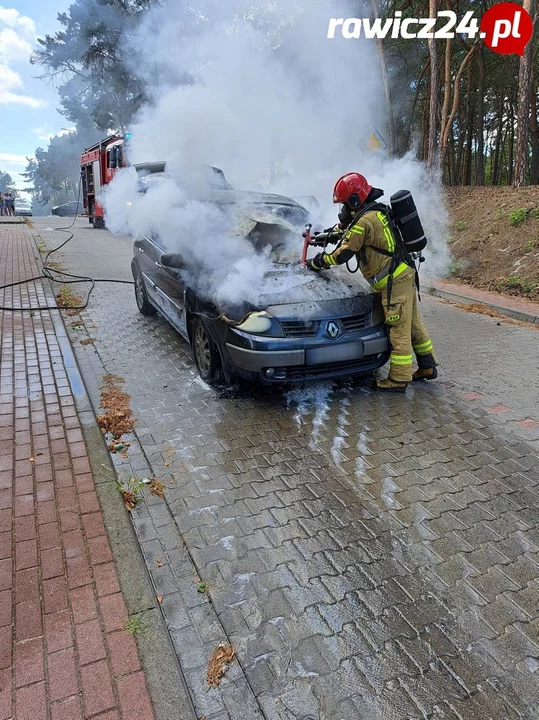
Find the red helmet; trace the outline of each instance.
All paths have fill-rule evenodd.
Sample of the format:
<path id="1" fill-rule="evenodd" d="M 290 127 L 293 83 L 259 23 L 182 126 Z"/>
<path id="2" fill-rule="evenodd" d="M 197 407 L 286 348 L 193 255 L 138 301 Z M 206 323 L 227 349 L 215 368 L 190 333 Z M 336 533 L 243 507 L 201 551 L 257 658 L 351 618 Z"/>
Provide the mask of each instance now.
<path id="1" fill-rule="evenodd" d="M 365 177 L 357 173 L 348 173 L 340 178 L 335 185 L 333 195 L 333 203 L 347 203 L 353 209 L 357 209 L 364 203 L 373 187 L 368 182 Z"/>

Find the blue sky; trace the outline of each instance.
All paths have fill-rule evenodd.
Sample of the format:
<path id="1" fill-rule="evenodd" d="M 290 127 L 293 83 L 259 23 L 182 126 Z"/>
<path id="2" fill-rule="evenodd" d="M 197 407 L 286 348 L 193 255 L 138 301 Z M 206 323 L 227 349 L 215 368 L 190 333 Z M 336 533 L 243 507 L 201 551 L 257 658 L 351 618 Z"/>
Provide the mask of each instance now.
<path id="1" fill-rule="evenodd" d="M 60 28 L 56 15 L 69 7 L 71 0 L 16 0 L 11 3 L 7 0 L 3 0 L 4 4 L 0 4 L 0 169 L 10 173 L 19 187 L 27 187 L 18 173 L 26 166 L 26 156 L 32 156 L 37 146 L 46 147 L 50 136 L 61 132 L 63 128 L 69 128 L 69 122 L 57 112 L 58 98 L 55 88 L 36 78 L 40 71 L 37 67 L 30 65 L 29 58 L 37 38 L 54 32 Z"/>

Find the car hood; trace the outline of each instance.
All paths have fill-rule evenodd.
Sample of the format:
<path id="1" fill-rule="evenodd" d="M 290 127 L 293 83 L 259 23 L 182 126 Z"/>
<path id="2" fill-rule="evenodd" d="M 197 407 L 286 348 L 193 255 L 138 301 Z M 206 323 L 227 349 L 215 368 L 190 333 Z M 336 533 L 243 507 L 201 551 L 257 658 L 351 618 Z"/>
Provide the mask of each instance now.
<path id="1" fill-rule="evenodd" d="M 335 268 L 326 272 L 314 273 L 298 262 L 287 266 L 278 266 L 267 272 L 257 286 L 257 298 L 241 304 L 241 307 L 227 305 L 227 303 L 215 303 L 227 316 L 237 319 L 254 310 L 266 310 L 277 318 L 296 317 L 307 319 L 319 319 L 357 314 L 372 308 L 373 296 L 369 284 L 358 274 L 350 274 L 343 268 Z"/>
<path id="2" fill-rule="evenodd" d="M 299 263 L 283 267 L 278 267 L 266 273 L 259 287 L 260 297 L 260 305 L 269 306 L 276 306 L 282 304 L 311 302 L 322 300 L 340 300 L 370 294 L 370 288 L 366 282 L 340 268 L 318 273 L 309 270 Z"/>

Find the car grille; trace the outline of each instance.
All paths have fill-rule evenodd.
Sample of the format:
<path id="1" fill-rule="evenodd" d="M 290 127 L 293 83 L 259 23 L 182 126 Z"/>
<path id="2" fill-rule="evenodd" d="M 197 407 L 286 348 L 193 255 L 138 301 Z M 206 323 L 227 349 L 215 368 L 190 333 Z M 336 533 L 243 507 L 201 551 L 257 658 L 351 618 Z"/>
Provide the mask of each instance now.
<path id="1" fill-rule="evenodd" d="M 281 321 L 281 324 L 285 337 L 314 337 L 317 333 L 320 325 L 319 321 L 303 321 L 300 320 L 296 321 Z"/>
<path id="2" fill-rule="evenodd" d="M 369 313 L 342 318 L 341 317 L 341 321 L 346 332 L 349 332 L 358 330 L 363 329 L 368 326 Z"/>
<path id="3" fill-rule="evenodd" d="M 360 372 L 366 370 L 375 369 L 382 364 L 378 356 L 371 356 L 361 359 L 342 362 L 305 366 L 292 366 L 286 368 L 286 380 L 296 380 L 304 378 L 321 377 Z"/>

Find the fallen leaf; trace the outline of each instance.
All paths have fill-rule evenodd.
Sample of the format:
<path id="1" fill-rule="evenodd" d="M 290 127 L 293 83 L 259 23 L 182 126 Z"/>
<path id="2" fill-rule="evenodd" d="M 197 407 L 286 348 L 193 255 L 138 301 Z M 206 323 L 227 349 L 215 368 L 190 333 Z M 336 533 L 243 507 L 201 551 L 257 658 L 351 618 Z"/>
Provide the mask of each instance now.
<path id="1" fill-rule="evenodd" d="M 170 464 L 168 462 L 164 462 L 164 466 L 167 467 L 169 467 Z"/>
<path id="2" fill-rule="evenodd" d="M 135 493 L 124 489 L 120 490 L 126 507 L 130 512 L 136 505 L 137 503 L 137 498 Z"/>
<path id="3" fill-rule="evenodd" d="M 157 595 L 156 598 L 159 605 L 161 605 L 163 601 L 163 596 L 161 595 Z"/>
<path id="4" fill-rule="evenodd" d="M 103 377 L 104 383 L 101 387 L 101 392 L 100 405 L 106 412 L 102 415 L 97 416 L 97 421 L 99 425 L 105 432 L 109 432 L 114 440 L 119 440 L 123 434 L 132 432 L 135 420 L 132 415 L 132 411 L 129 405 L 131 397 L 121 389 L 120 385 L 124 383 L 124 379 L 111 375 L 106 375 Z"/>
<path id="5" fill-rule="evenodd" d="M 31 462 L 35 462 L 35 458 L 34 457 L 30 457 L 29 460 Z"/>
<path id="6" fill-rule="evenodd" d="M 156 478 L 152 478 L 150 485 L 150 490 L 151 494 L 155 495 L 164 500 L 165 489 L 165 485 Z"/>
<path id="7" fill-rule="evenodd" d="M 160 557 L 158 557 L 156 563 L 158 568 L 163 567 L 163 564 Z"/>
<path id="8" fill-rule="evenodd" d="M 126 441 L 127 442 L 113 442 L 108 445 L 108 448 L 111 453 L 119 453 L 122 458 L 128 458 L 128 448 L 131 447 L 131 443 Z"/>
<path id="9" fill-rule="evenodd" d="M 230 644 L 219 643 L 210 660 L 207 672 L 207 680 L 210 688 L 214 688 L 218 687 L 226 669 L 226 666 L 233 661 L 236 655 L 235 649 Z"/>

